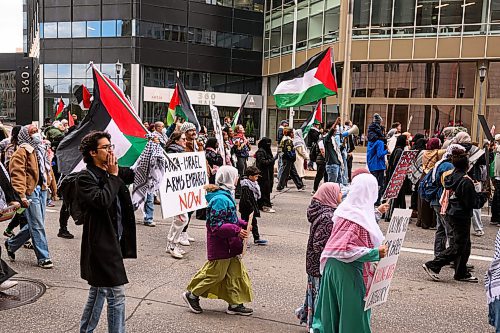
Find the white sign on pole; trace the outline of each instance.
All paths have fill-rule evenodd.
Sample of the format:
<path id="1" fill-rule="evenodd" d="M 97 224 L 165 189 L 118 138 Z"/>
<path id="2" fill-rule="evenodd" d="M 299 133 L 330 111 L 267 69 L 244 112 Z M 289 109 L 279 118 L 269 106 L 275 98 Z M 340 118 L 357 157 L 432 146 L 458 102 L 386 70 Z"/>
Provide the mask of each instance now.
<path id="1" fill-rule="evenodd" d="M 224 162 L 226 160 L 225 157 L 224 141 L 223 139 L 222 128 L 219 115 L 218 110 L 214 105 L 210 105 L 210 110 L 214 129 L 214 133 L 216 138 L 218 142 L 218 151 L 221 156 L 222 156 Z"/>
<path id="2" fill-rule="evenodd" d="M 365 311 L 375 306 L 386 302 L 388 298 L 389 290 L 399 256 L 408 227 L 412 211 L 411 209 L 394 209 L 394 211 L 386 234 L 385 243 L 388 247 L 387 256 L 381 259 L 378 264 L 366 298 Z"/>
<path id="3" fill-rule="evenodd" d="M 160 185 L 160 194 L 162 214 L 163 218 L 170 217 L 197 210 L 206 207 L 207 203 L 205 197 L 206 192 L 204 187 L 208 182 L 205 153 L 203 152 L 191 152 L 185 153 L 168 154 L 165 174 Z"/>

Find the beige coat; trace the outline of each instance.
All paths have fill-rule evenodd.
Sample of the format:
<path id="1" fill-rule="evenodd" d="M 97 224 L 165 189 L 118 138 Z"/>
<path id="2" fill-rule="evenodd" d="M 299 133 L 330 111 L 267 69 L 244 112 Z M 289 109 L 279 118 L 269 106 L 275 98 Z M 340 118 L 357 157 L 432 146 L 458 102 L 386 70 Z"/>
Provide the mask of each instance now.
<path id="1" fill-rule="evenodd" d="M 33 147 L 27 144 L 22 144 L 15 152 L 12 156 L 9 163 L 9 174 L 10 172 L 12 186 L 22 199 L 26 198 L 27 195 L 31 195 L 34 191 L 39 181 L 39 169 L 37 157 Z M 44 183 L 41 190 L 46 190 L 46 187 Z"/>
<path id="2" fill-rule="evenodd" d="M 296 160 L 294 164 L 297 171 L 299 177 L 303 178 L 305 176 L 304 161 L 309 159 L 309 156 L 307 150 L 304 146 L 297 146 L 296 148 L 295 146 L 296 154 Z"/>

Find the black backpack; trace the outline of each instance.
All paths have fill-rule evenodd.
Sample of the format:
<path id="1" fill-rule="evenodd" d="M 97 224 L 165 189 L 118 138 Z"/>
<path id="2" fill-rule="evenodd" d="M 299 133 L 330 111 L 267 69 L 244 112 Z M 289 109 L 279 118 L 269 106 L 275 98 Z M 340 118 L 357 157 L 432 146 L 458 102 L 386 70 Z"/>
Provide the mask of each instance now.
<path id="1" fill-rule="evenodd" d="M 63 200 L 68 210 L 76 225 L 82 225 L 84 221 L 84 210 L 80 207 L 80 203 L 78 199 L 77 183 L 79 176 L 85 173 L 89 174 L 94 180 L 98 184 L 99 182 L 97 178 L 94 173 L 89 170 L 83 170 L 79 172 L 72 173 L 62 179 L 61 180 L 58 187 L 58 191 L 59 195 L 63 197 Z"/>

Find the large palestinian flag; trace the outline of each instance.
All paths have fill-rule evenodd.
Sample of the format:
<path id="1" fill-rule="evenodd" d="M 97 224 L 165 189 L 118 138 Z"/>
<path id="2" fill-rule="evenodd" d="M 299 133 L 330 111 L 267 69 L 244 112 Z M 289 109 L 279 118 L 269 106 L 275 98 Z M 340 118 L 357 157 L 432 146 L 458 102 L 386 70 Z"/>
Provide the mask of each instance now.
<path id="1" fill-rule="evenodd" d="M 282 108 L 300 106 L 317 101 L 325 97 L 337 94 L 337 85 L 332 70 L 333 62 L 332 64 L 331 48 L 328 49 L 312 57 L 299 67 L 281 75 L 281 80 L 274 93 L 275 100 L 278 107 Z"/>
<path id="2" fill-rule="evenodd" d="M 143 150 L 147 142 L 146 136 L 147 131 L 138 117 L 132 105 L 118 86 L 110 79 L 102 74 L 97 68 L 93 67 L 94 89 L 94 99 L 88 113 L 76 129 L 64 138 L 59 145 L 56 154 L 58 159 L 59 171 L 64 175 L 81 170 L 85 167 L 81 154 L 78 148 L 83 137 L 92 131 L 107 131 L 111 136 L 111 141 L 115 146 L 114 152 L 117 157 L 120 166 L 129 166 L 133 165 Z"/>
<path id="3" fill-rule="evenodd" d="M 301 128 L 303 136 L 303 138 L 306 138 L 311 128 L 315 123 L 318 124 L 322 123 L 322 100 L 320 100 L 316 106 L 314 110 L 309 116 L 307 120 L 302 124 Z"/>
<path id="4" fill-rule="evenodd" d="M 174 116 L 180 117 L 189 122 L 193 123 L 196 127 L 198 132 L 200 129 L 200 125 L 198 120 L 194 109 L 190 101 L 187 93 L 181 81 L 176 77 L 176 84 L 175 89 L 170 101 L 169 105 L 169 109 L 167 112 L 167 124 L 170 125 L 174 122 Z"/>

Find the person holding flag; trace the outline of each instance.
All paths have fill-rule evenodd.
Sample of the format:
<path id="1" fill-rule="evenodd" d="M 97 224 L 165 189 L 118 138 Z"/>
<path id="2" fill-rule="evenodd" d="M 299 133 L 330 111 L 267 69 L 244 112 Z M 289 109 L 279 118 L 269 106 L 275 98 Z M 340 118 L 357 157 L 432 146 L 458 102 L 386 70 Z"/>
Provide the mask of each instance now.
<path id="1" fill-rule="evenodd" d="M 320 135 L 319 127 L 322 122 L 322 100 L 319 100 L 315 108 L 306 121 L 302 124 L 301 128 L 303 135 L 304 139 L 307 139 L 307 147 L 310 152 L 314 151 L 316 145 L 317 145 Z M 314 169 L 314 162 L 311 158 L 308 163 L 308 170 L 313 171 Z"/>

